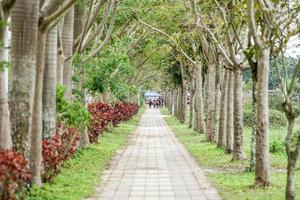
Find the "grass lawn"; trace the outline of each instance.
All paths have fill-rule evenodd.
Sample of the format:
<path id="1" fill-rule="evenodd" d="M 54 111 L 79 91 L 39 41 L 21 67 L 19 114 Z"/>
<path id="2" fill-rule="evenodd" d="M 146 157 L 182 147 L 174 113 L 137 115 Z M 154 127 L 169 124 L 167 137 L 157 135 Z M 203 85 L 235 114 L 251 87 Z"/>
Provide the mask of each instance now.
<path id="1" fill-rule="evenodd" d="M 285 190 L 286 174 L 282 169 L 286 167 L 287 160 L 284 152 L 273 154 L 271 154 L 271 158 L 272 172 L 271 176 L 272 182 L 272 187 L 264 189 L 253 188 L 254 178 L 254 173 L 250 172 L 245 172 L 246 167 L 249 165 L 249 160 L 231 162 L 232 155 L 228 154 L 225 154 L 223 149 L 217 148 L 215 143 L 206 142 L 204 134 L 200 134 L 187 127 L 187 124 L 180 124 L 178 120 L 174 117 L 170 116 L 168 110 L 164 109 L 162 111 L 168 124 L 178 138 L 190 152 L 204 170 L 205 170 L 208 177 L 217 188 L 223 198 L 227 200 L 280 200 L 284 199 Z M 283 141 L 285 136 L 285 128 L 270 129 L 270 144 L 273 141 Z M 248 159 L 250 156 L 250 140 L 251 130 L 246 128 L 244 129 L 245 151 Z M 297 181 L 297 199 L 300 199 L 300 166 L 298 162 Z"/>
<path id="2" fill-rule="evenodd" d="M 31 200 L 81 200 L 84 198 L 92 196 L 95 192 L 95 186 L 99 185 L 101 177 L 101 173 L 106 167 L 108 163 L 115 153 L 118 150 L 122 149 L 127 143 L 129 135 L 131 135 L 137 127 L 140 118 L 145 109 L 146 108 L 141 108 L 138 114 L 134 118 L 127 122 L 121 124 L 110 132 L 105 132 L 101 138 L 100 136 L 98 143 L 91 144 L 89 147 L 78 152 L 69 160 L 63 165 L 61 173 L 56 177 L 55 177 L 51 183 L 46 183 L 40 188 L 33 187 L 30 191 L 26 199 Z"/>

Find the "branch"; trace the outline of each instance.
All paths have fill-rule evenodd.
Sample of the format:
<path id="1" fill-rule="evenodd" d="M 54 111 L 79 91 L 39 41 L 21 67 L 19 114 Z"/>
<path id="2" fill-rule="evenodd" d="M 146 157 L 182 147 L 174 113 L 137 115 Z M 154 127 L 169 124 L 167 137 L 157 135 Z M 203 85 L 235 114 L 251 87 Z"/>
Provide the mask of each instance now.
<path id="1" fill-rule="evenodd" d="M 116 5 L 113 10 L 111 21 L 107 32 L 106 36 L 102 42 L 99 46 L 99 47 L 92 51 L 92 53 L 83 61 L 85 62 L 91 58 L 92 58 L 102 50 L 105 46 L 109 40 L 112 34 L 113 29 L 114 25 L 115 18 L 116 12 Z"/>
<path id="2" fill-rule="evenodd" d="M 220 43 L 210 29 L 203 25 L 199 25 L 198 21 L 197 23 L 197 27 L 198 26 L 201 28 L 205 29 L 211 36 L 213 40 L 214 40 L 217 45 L 217 46 L 221 53 L 224 57 L 226 61 L 227 61 L 229 65 L 234 66 L 234 64 L 230 58 L 227 54 L 225 49 L 221 43 L 220 45 Z"/>
<path id="3" fill-rule="evenodd" d="M 149 28 L 163 35 L 169 39 L 174 45 L 175 46 L 177 51 L 178 51 L 189 61 L 193 64 L 195 65 L 196 64 L 196 60 L 195 62 L 191 57 L 187 55 L 185 51 L 179 47 L 179 45 L 170 35 L 159 29 L 143 21 L 139 18 L 138 17 L 139 22 Z"/>
<path id="4" fill-rule="evenodd" d="M 3 0 L 3 4 L 2 2 L 4 12 L 9 12 L 14 5 L 16 1 L 17 0 Z"/>
<path id="5" fill-rule="evenodd" d="M 288 92 L 287 90 L 289 96 L 293 93 L 293 89 L 294 83 L 296 79 L 300 72 L 300 59 L 299 59 L 297 64 L 293 72 L 290 84 L 288 90 Z"/>
<path id="6" fill-rule="evenodd" d="M 87 19 L 84 24 L 83 29 L 77 38 L 78 39 L 80 40 L 78 41 L 77 45 L 73 44 L 75 51 L 76 52 L 72 54 L 76 54 L 81 50 L 84 39 L 84 37 L 87 33 L 89 30 L 87 28 L 88 22 L 91 16 L 93 6 L 94 2 L 94 0 L 91 0 L 90 6 L 88 12 Z M 83 9 L 85 9 L 84 7 Z M 77 17 L 76 15 L 75 17 Z M 84 17 L 86 17 L 85 15 Z"/>
<path id="7" fill-rule="evenodd" d="M 40 19 L 43 20 L 39 22 L 40 26 L 42 29 L 46 29 L 48 26 L 49 25 L 54 21 L 61 16 L 74 4 L 76 0 L 69 0 L 63 4 L 60 8 L 48 16 L 45 16 L 47 17 Z"/>
<path id="8" fill-rule="evenodd" d="M 255 15 L 254 6 L 254 0 L 249 0 L 249 13 L 248 15 L 250 24 L 250 28 L 253 38 L 255 42 L 255 44 L 261 48 L 263 48 L 263 45 L 261 40 L 260 39 L 258 35 L 258 31 L 255 20 L 255 16 L 253 15 Z"/>
<path id="9" fill-rule="evenodd" d="M 107 5 L 106 9 L 104 13 L 104 15 L 100 23 L 97 27 L 94 33 L 88 38 L 87 37 L 87 41 L 85 40 L 84 44 L 83 44 L 81 49 L 80 52 L 82 52 L 86 49 L 87 49 L 90 44 L 94 41 L 97 36 L 99 36 L 100 39 L 102 35 L 104 30 L 105 23 L 106 23 L 110 12 L 114 4 L 112 0 L 110 0 L 108 5 Z M 78 39 L 76 39 L 75 42 L 76 45 Z M 88 28 L 87 26 L 87 30 L 89 30 Z"/>

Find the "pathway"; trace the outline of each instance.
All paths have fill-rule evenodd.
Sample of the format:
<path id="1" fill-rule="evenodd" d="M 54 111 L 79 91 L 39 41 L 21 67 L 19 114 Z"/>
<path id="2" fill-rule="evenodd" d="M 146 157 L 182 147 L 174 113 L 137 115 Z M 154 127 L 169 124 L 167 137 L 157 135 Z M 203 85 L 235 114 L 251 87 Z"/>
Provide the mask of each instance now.
<path id="1" fill-rule="evenodd" d="M 175 137 L 174 133 L 170 130 L 158 109 L 147 109 L 141 120 L 140 125 L 131 139 L 129 144 L 126 149 L 116 155 L 112 161 L 108 170 L 104 171 L 101 184 L 97 189 L 96 196 L 88 200 L 216 200 L 221 199 L 216 191 L 208 181 L 201 169 L 183 146 Z"/>

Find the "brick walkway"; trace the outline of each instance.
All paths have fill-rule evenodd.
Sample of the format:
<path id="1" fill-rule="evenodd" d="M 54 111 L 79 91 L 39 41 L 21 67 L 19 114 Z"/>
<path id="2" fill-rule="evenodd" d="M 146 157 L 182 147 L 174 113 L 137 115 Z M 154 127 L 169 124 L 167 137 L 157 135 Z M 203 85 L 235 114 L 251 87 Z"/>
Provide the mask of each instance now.
<path id="1" fill-rule="evenodd" d="M 108 170 L 104 171 L 101 184 L 97 189 L 96 196 L 88 200 L 181 200 L 216 200 L 221 199 L 216 191 L 208 181 L 201 169 L 182 145 L 175 137 L 173 132 L 169 129 L 160 112 L 158 109 L 148 109 L 142 118 L 140 125 L 136 132 L 131 139 L 127 148 L 114 157 Z"/>

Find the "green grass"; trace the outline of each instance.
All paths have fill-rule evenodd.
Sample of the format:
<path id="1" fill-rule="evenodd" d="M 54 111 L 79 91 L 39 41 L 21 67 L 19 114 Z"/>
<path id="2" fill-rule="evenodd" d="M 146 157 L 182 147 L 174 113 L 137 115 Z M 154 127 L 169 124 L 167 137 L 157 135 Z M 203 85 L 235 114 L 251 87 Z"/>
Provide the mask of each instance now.
<path id="1" fill-rule="evenodd" d="M 229 154 L 225 154 L 223 149 L 217 148 L 215 144 L 207 142 L 204 134 L 200 134 L 188 128 L 187 124 L 180 124 L 177 119 L 169 115 L 167 110 L 163 109 L 162 111 L 168 124 L 178 138 L 185 146 L 206 172 L 208 177 L 217 188 L 223 198 L 227 200 L 277 200 L 284 199 L 285 190 L 286 174 L 285 172 L 279 172 L 280 169 L 286 168 L 287 159 L 284 152 L 280 152 L 275 154 L 271 154 L 271 163 L 273 170 L 271 174 L 272 183 L 272 187 L 264 189 L 253 188 L 254 178 L 254 173 L 249 172 L 245 172 L 245 168 L 249 166 L 249 160 L 237 161 L 231 162 L 232 156 Z M 285 128 L 270 129 L 270 142 L 279 140 L 279 141 L 283 142 L 286 133 Z M 248 159 L 250 156 L 250 141 L 251 129 L 244 128 L 245 152 Z M 297 174 L 297 199 L 300 199 L 300 172 L 298 169 Z"/>
<path id="2" fill-rule="evenodd" d="M 105 133 L 99 140 L 98 143 L 91 144 L 89 147 L 78 152 L 69 160 L 63 165 L 61 172 L 58 176 L 54 178 L 52 182 L 44 184 L 41 188 L 33 187 L 30 191 L 27 200 L 80 200 L 84 198 L 92 196 L 95 192 L 95 187 L 100 183 L 101 173 L 107 166 L 116 151 L 122 149 L 127 144 L 129 135 L 134 132 L 138 124 L 140 117 L 145 109 L 141 108 L 138 114 L 134 118 L 127 122 L 121 124 L 110 132 Z"/>

